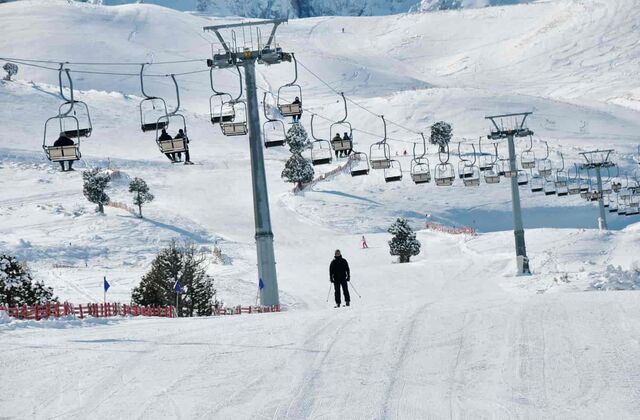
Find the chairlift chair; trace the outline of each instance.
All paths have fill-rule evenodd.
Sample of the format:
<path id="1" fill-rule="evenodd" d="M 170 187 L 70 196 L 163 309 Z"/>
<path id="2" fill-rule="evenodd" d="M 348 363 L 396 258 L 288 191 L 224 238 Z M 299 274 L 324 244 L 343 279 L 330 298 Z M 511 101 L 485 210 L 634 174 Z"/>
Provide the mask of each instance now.
<path id="1" fill-rule="evenodd" d="M 72 112 L 77 121 L 80 128 L 76 127 L 76 124 L 72 123 L 72 127 L 70 129 L 66 129 L 65 124 L 69 119 L 64 118 L 60 120 L 60 134 L 70 138 L 90 137 L 92 133 L 92 125 L 88 106 L 85 102 L 76 100 L 72 101 L 68 101 L 59 106 L 59 114 L 64 114 L 68 115 Z M 66 107 L 70 107 L 66 112 L 62 109 Z M 79 123 L 83 120 L 83 124 Z"/>
<path id="2" fill-rule="evenodd" d="M 147 64 L 142 64 L 141 67 L 140 76 L 141 92 L 144 97 L 139 104 L 139 109 L 141 124 L 141 129 L 143 132 L 154 131 L 158 131 L 167 128 L 169 123 L 168 118 L 161 118 L 169 115 L 169 114 L 166 102 L 163 98 L 147 95 L 144 89 L 144 69 Z"/>
<path id="3" fill-rule="evenodd" d="M 511 178 L 516 177 L 518 176 L 518 172 L 517 168 L 512 170 L 511 165 L 511 160 L 507 158 L 505 159 L 500 159 L 501 167 L 501 172 L 500 170 L 501 175 L 505 177 L 506 178 Z"/>
<path id="4" fill-rule="evenodd" d="M 262 134 L 263 138 L 263 142 L 266 148 L 284 146 L 287 140 L 286 128 L 284 122 L 281 120 L 271 118 L 268 113 L 266 102 L 267 94 L 265 91 L 263 99 L 263 108 L 264 116 L 266 120 L 263 124 Z"/>
<path id="5" fill-rule="evenodd" d="M 233 122 L 235 118 L 235 111 L 232 103 L 232 99 L 231 95 L 224 93 L 219 94 L 215 94 L 211 96 L 209 101 L 210 105 L 210 113 L 211 121 L 212 125 L 229 122 Z M 225 101 L 225 97 L 229 98 Z"/>
<path id="6" fill-rule="evenodd" d="M 463 183 L 465 187 L 480 186 L 480 168 L 476 165 L 477 159 L 476 151 L 474 143 L 472 144 L 473 152 L 473 160 L 465 160 L 465 164 L 462 170 L 462 175 Z"/>
<path id="7" fill-rule="evenodd" d="M 546 154 L 544 158 L 538 160 L 537 165 L 538 172 L 541 176 L 545 178 L 549 177 L 552 173 L 552 164 L 549 158 L 549 151 L 548 142 L 544 141 L 546 148 Z"/>
<path id="8" fill-rule="evenodd" d="M 413 148 L 413 158 L 411 162 L 411 177 L 413 181 L 416 185 L 427 183 L 431 182 L 431 176 L 429 160 L 426 157 L 427 151 L 426 140 L 423 133 L 420 133 L 422 138 L 423 144 L 423 150 L 421 155 L 416 155 L 416 143 L 414 143 Z"/>
<path id="9" fill-rule="evenodd" d="M 277 106 L 280 112 L 283 117 L 299 117 L 303 114 L 302 103 L 302 90 L 301 85 L 297 84 L 298 72 L 297 60 L 295 58 L 295 54 L 291 53 L 294 65 L 295 76 L 293 81 L 279 88 L 277 94 Z M 284 98 L 285 95 L 296 97 L 299 99 L 299 103 L 294 103 L 294 100 L 289 101 Z"/>
<path id="10" fill-rule="evenodd" d="M 501 178 L 499 173 L 498 164 L 494 163 L 491 168 L 487 169 L 483 172 L 484 179 L 486 184 L 495 184 L 500 183 Z"/>
<path id="11" fill-rule="evenodd" d="M 549 179 L 545 179 L 544 184 L 544 192 L 545 196 L 547 196 L 556 195 L 557 191 L 556 186 L 554 181 Z"/>
<path id="12" fill-rule="evenodd" d="M 371 144 L 369 158 L 372 169 L 386 169 L 390 168 L 391 164 L 391 153 L 390 146 L 386 143 L 387 137 L 387 132 L 386 121 L 383 115 L 380 115 L 383 122 L 384 131 L 384 135 L 382 141 Z"/>
<path id="13" fill-rule="evenodd" d="M 527 186 L 529 183 L 529 178 L 527 174 L 524 170 L 519 170 L 518 173 L 517 180 L 517 184 L 520 186 Z"/>
<path id="14" fill-rule="evenodd" d="M 220 125 L 223 135 L 232 137 L 237 136 L 248 135 L 247 112 L 246 103 L 242 100 L 234 100 L 231 105 L 235 116 L 234 120 L 231 121 L 221 122 Z M 221 109 L 221 115 L 222 113 L 222 107 Z"/>
<path id="15" fill-rule="evenodd" d="M 334 151 L 339 152 L 347 152 L 353 149 L 353 130 L 351 124 L 347 121 L 348 115 L 348 108 L 346 99 L 343 92 L 341 95 L 344 106 L 344 115 L 342 119 L 331 124 L 329 136 Z M 348 138 L 344 138 L 340 133 L 347 133 Z"/>
<path id="16" fill-rule="evenodd" d="M 520 159 L 521 165 L 523 169 L 532 169 L 536 167 L 535 153 L 532 149 L 533 147 L 533 143 L 532 136 L 530 136 L 530 144 L 529 148 L 521 153 Z"/>
<path id="17" fill-rule="evenodd" d="M 446 153 L 439 149 L 438 155 L 440 163 L 435 166 L 434 171 L 434 178 L 436 186 L 449 186 L 453 185 L 456 177 L 455 170 L 454 166 L 449 162 L 450 157 L 449 148 L 448 144 L 446 144 Z M 446 158 L 442 157 L 446 154 Z"/>
<path id="18" fill-rule="evenodd" d="M 368 175 L 370 170 L 369 164 L 369 160 L 366 154 L 362 152 L 354 152 L 350 157 L 350 173 L 352 177 Z"/>
<path id="19" fill-rule="evenodd" d="M 79 133 L 80 129 L 79 122 L 75 116 L 67 116 L 59 114 L 46 120 L 44 125 L 43 146 L 42 146 L 48 160 L 53 162 L 70 161 L 75 161 L 81 159 L 80 146 L 80 137 Z M 56 146 L 53 145 L 55 141 L 47 138 L 48 127 L 50 122 L 58 120 L 59 124 L 61 119 L 68 119 L 75 122 L 77 131 L 76 135 L 69 138 L 78 138 L 74 145 Z"/>
<path id="20" fill-rule="evenodd" d="M 328 164 L 332 162 L 333 158 L 333 154 L 331 144 L 328 140 L 320 139 L 315 136 L 314 124 L 315 114 L 312 114 L 311 121 L 311 135 L 314 140 L 311 144 L 311 161 L 314 166 L 319 165 Z"/>
<path id="21" fill-rule="evenodd" d="M 494 156 L 490 154 L 485 154 L 482 150 L 482 135 L 479 139 L 479 160 L 478 164 L 479 168 L 483 172 L 492 168 L 495 162 L 494 160 Z M 496 146 L 496 144 L 493 145 Z M 497 149 L 496 152 L 497 154 Z"/>
<path id="22" fill-rule="evenodd" d="M 161 153 L 166 154 L 181 153 L 188 150 L 188 135 L 185 118 L 182 114 L 172 113 L 168 116 L 160 117 L 160 119 L 166 119 L 167 123 L 166 126 L 170 126 L 169 119 L 176 119 L 181 120 L 179 124 L 182 128 L 184 135 L 182 138 L 160 139 L 162 128 L 156 130 L 156 142 Z M 162 126 L 159 123 L 158 128 Z M 158 123 L 162 122 L 163 121 L 158 121 Z"/>
<path id="23" fill-rule="evenodd" d="M 532 173 L 532 175 L 529 182 L 531 192 L 534 193 L 544 192 L 545 180 L 543 177 L 538 174 L 534 175 Z"/>
<path id="24" fill-rule="evenodd" d="M 384 169 L 384 178 L 386 183 L 393 182 L 397 182 L 402 180 L 403 176 L 400 162 L 396 160 L 391 160 L 389 168 Z"/>

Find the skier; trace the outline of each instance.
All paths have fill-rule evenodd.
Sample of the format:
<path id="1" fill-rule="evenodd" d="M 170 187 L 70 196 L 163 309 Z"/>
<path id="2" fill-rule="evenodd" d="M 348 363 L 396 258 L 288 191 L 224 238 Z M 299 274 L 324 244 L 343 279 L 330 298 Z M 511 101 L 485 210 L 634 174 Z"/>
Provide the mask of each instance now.
<path id="1" fill-rule="evenodd" d="M 191 165 L 194 163 L 190 161 L 190 156 L 188 147 L 189 141 L 184 132 L 183 129 L 179 129 L 178 133 L 177 134 L 174 139 L 184 139 L 185 141 L 185 160 L 184 164 L 187 165 Z M 181 161 L 182 156 L 182 152 L 177 152 L 177 161 Z"/>
<path id="2" fill-rule="evenodd" d="M 298 122 L 300 121 L 301 113 L 299 113 L 292 116 L 293 118 L 293 122 Z M 296 96 L 292 104 L 296 104 L 301 106 L 301 102 L 300 98 Z"/>
<path id="3" fill-rule="evenodd" d="M 365 237 L 364 234 L 361 239 L 361 243 L 362 249 L 367 249 L 369 248 Z"/>
<path id="4" fill-rule="evenodd" d="M 339 133 L 336 133 L 333 139 L 332 138 L 332 142 L 342 142 L 343 139 L 341 137 Z M 342 157 L 343 155 L 343 151 L 341 150 L 336 150 L 335 152 L 336 158 Z"/>
<path id="5" fill-rule="evenodd" d="M 60 135 L 60 137 L 55 141 L 53 145 L 54 147 L 71 146 L 75 145 L 74 141 L 70 138 L 64 135 Z M 62 171 L 73 171 L 72 164 L 73 166 L 73 160 L 68 160 L 66 161 L 59 161 Z M 68 169 L 65 169 L 65 162 L 69 163 L 68 164 Z"/>
<path id="6" fill-rule="evenodd" d="M 165 131 L 167 130 L 163 128 L 160 137 L 159 135 L 159 140 L 162 141 L 172 140 L 172 137 Z M 169 159 L 172 162 L 176 162 L 175 153 L 165 153 L 165 154 Z"/>
<path id="7" fill-rule="evenodd" d="M 336 308 L 340 307 L 341 303 L 341 294 L 340 289 L 341 287 L 344 294 L 346 306 L 350 306 L 350 297 L 348 287 L 348 283 L 350 280 L 350 269 L 347 260 L 342 257 L 340 250 L 336 250 L 334 258 L 330 265 L 330 282 L 333 283 L 335 294 Z"/>
<path id="8" fill-rule="evenodd" d="M 343 141 L 348 141 L 352 140 L 348 133 L 346 131 L 343 135 Z M 349 157 L 352 152 L 352 148 L 345 150 L 345 156 Z"/>

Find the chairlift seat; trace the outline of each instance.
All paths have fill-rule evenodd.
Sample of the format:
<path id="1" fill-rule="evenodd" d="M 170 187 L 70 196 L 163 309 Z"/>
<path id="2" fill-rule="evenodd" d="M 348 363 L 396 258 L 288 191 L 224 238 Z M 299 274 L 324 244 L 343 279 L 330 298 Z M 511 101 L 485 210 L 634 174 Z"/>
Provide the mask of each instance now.
<path id="1" fill-rule="evenodd" d="M 353 146 L 353 144 L 351 140 L 332 140 L 331 143 L 332 146 L 335 151 L 345 151 L 352 150 Z"/>
<path id="2" fill-rule="evenodd" d="M 535 160 L 531 161 L 528 161 L 524 160 L 520 162 L 523 169 L 531 169 L 535 168 L 536 164 Z"/>
<path id="3" fill-rule="evenodd" d="M 226 136 L 240 136 L 248 134 L 248 128 L 246 122 L 237 122 L 239 123 L 231 122 L 227 122 L 221 124 L 222 133 Z"/>
<path id="4" fill-rule="evenodd" d="M 500 183 L 500 177 L 498 174 L 492 173 L 489 174 L 485 173 L 484 176 L 485 183 L 490 184 L 495 184 Z"/>
<path id="5" fill-rule="evenodd" d="M 518 173 L 518 171 L 516 170 L 510 170 L 510 169 L 504 171 L 504 177 L 509 178 L 517 177 Z"/>
<path id="6" fill-rule="evenodd" d="M 369 169 L 367 168 L 362 168 L 360 169 L 354 169 L 350 171 L 350 173 L 352 177 L 368 175 L 369 173 Z"/>
<path id="7" fill-rule="evenodd" d="M 273 139 L 271 140 L 266 140 L 265 143 L 265 147 L 268 148 L 275 147 L 279 147 L 284 146 L 284 145 L 286 141 L 285 139 Z"/>
<path id="8" fill-rule="evenodd" d="M 447 177 L 437 177 L 435 178 L 435 182 L 436 186 L 452 186 L 455 179 L 455 177 L 451 176 Z"/>
<path id="9" fill-rule="evenodd" d="M 228 114 L 216 115 L 212 116 L 211 120 L 212 124 L 225 123 L 229 122 L 233 122 L 235 118 L 235 113 L 231 113 L 233 114 Z"/>
<path id="10" fill-rule="evenodd" d="M 389 183 L 390 182 L 394 182 L 401 181 L 403 177 L 402 174 L 398 174 L 400 175 L 395 175 L 385 176 L 385 182 Z"/>
<path id="11" fill-rule="evenodd" d="M 480 179 L 476 177 L 477 178 L 464 178 L 463 181 L 464 186 L 468 187 L 473 186 L 479 186 L 480 184 Z"/>
<path id="12" fill-rule="evenodd" d="M 518 178 L 518 182 L 517 182 L 519 186 L 524 186 L 528 185 L 529 181 L 527 178 Z"/>
<path id="13" fill-rule="evenodd" d="M 558 189 L 557 191 L 557 195 L 560 197 L 568 196 L 568 194 L 569 194 L 567 189 Z"/>
<path id="14" fill-rule="evenodd" d="M 580 186 L 576 185 L 570 185 L 568 188 L 568 193 L 571 195 L 575 195 L 580 194 Z"/>
<path id="15" fill-rule="evenodd" d="M 141 125 L 141 128 L 143 132 L 154 131 L 160 130 L 165 128 L 168 127 L 168 121 L 159 121 L 161 122 L 146 123 Z"/>
<path id="16" fill-rule="evenodd" d="M 293 103 L 289 104 L 282 104 L 278 106 L 280 112 L 284 117 L 288 117 L 297 116 L 302 114 L 302 104 L 300 103 Z"/>
<path id="17" fill-rule="evenodd" d="M 313 159 L 312 157 L 312 164 L 315 166 L 320 165 L 329 164 L 332 162 L 332 158 L 330 157 L 320 157 L 322 158 L 317 158 Z"/>
<path id="18" fill-rule="evenodd" d="M 390 168 L 391 164 L 391 160 L 389 159 L 383 158 L 377 159 L 371 158 L 373 159 L 370 159 L 371 168 L 374 169 L 386 169 Z"/>
<path id="19" fill-rule="evenodd" d="M 166 140 L 159 140 L 158 145 L 162 153 L 174 153 L 183 152 L 187 150 L 187 144 L 186 139 L 182 138 Z"/>
<path id="20" fill-rule="evenodd" d="M 556 190 L 550 189 L 546 189 L 544 190 L 545 196 L 557 195 L 556 194 Z"/>
<path id="21" fill-rule="evenodd" d="M 431 180 L 431 176 L 429 172 L 423 172 L 419 173 L 415 173 L 411 174 L 412 179 L 415 184 L 420 184 L 429 183 Z"/>
<path id="22" fill-rule="evenodd" d="M 62 136 L 69 137 L 69 138 L 88 137 L 90 136 L 92 132 L 92 128 L 88 127 L 90 128 L 84 128 L 77 130 L 69 130 L 63 131 L 59 134 Z"/>
<path id="23" fill-rule="evenodd" d="M 618 208 L 612 207 L 610 205 L 609 212 L 610 213 L 616 213 L 618 212 Z"/>
<path id="24" fill-rule="evenodd" d="M 59 146 L 45 146 L 45 151 L 48 159 L 54 162 L 78 160 L 82 157 L 79 150 L 79 146 L 77 145 Z"/>

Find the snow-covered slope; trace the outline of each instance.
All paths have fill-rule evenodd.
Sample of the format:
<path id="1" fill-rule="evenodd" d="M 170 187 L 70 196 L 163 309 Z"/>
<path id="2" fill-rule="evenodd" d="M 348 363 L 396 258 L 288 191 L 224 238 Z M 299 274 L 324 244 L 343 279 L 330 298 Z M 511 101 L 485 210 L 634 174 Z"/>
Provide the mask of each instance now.
<path id="1" fill-rule="evenodd" d="M 527 242 L 534 276 L 515 278 L 507 183 L 479 188 L 414 186 L 408 176 L 409 159 L 399 155 L 406 179 L 387 185 L 377 170 L 359 180 L 340 174 L 297 196 L 279 177 L 288 151 L 266 150 L 266 160 L 280 287 L 286 313 L 221 319 L 125 320 L 104 323 L 18 323 L 0 319 L 0 396 L 0 414 L 11 417 L 110 416 L 150 418 L 259 418 L 486 418 L 633 418 L 638 411 L 638 296 L 633 292 L 596 293 L 593 288 L 633 287 L 639 241 L 637 219 L 610 216 L 615 232 L 603 235 L 595 230 L 597 209 L 577 198 L 544 198 L 522 189 Z M 282 27 L 277 41 L 299 58 L 305 106 L 333 120 L 342 112 L 338 96 L 306 70 L 303 65 L 373 113 L 351 105 L 349 111 L 357 149 L 367 151 L 382 130 L 377 114 L 419 132 L 438 119 L 452 122 L 456 138 L 486 135 L 486 113 L 534 110 L 529 126 L 536 131 L 535 152 L 543 154 L 542 140 L 548 140 L 556 166 L 563 151 L 568 162 L 577 162 L 579 151 L 612 146 L 622 170 L 632 172 L 640 128 L 637 105 L 640 100 L 636 71 L 640 53 L 636 26 L 640 13 L 633 0 L 563 0 L 509 7 L 380 17 L 323 17 L 293 21 Z M 56 72 L 21 66 L 17 81 L 0 84 L 0 238 L 0 249 L 19 256 L 64 299 L 77 302 L 102 299 L 102 276 L 109 276 L 111 299 L 125 302 L 157 251 L 172 238 L 189 239 L 205 250 L 219 246 L 230 264 L 210 266 L 221 298 L 230 304 L 253 304 L 257 286 L 252 203 L 247 138 L 225 138 L 208 121 L 208 73 L 178 76 L 196 166 L 173 166 L 158 152 L 152 135 L 140 133 L 137 106 L 140 99 L 136 65 L 106 69 L 132 75 L 73 74 L 78 96 L 90 105 L 95 133 L 82 143 L 83 158 L 76 173 L 61 173 L 45 159 L 41 150 L 43 121 L 58 110 Z M 201 26 L 232 20 L 193 15 L 147 4 L 104 7 L 58 2 L 23 1 L 0 6 L 0 55 L 60 61 L 157 61 L 208 58 L 212 40 Z M 126 180 L 136 176 L 146 179 L 156 197 L 141 220 L 120 209 L 107 207 L 106 216 L 97 216 L 82 195 L 82 169 L 109 165 L 120 173 L 109 193 L 115 201 L 130 202 Z M 424 251 L 409 264 L 399 266 L 388 254 L 386 229 L 393 218 L 405 216 L 420 230 L 427 214 L 441 223 L 479 227 L 477 237 L 449 236 L 429 231 L 417 232 Z M 352 266 L 353 285 L 363 298 L 353 297 L 353 308 L 338 312 L 327 309 L 327 266 L 335 248 L 340 248 Z M 260 89 L 273 90 L 292 79 L 291 65 L 259 67 Z M 416 134 L 390 123 L 391 153 L 410 151 Z M 147 71 L 156 74 L 202 70 L 201 61 L 176 65 L 151 65 Z M 176 104 L 168 78 L 152 78 L 146 89 Z M 216 82 L 224 90 L 238 89 L 232 72 L 216 72 Z M 359 250 L 359 237 L 365 234 L 371 249 Z M 105 70 L 99 67 L 71 65 L 76 70 Z M 326 135 L 329 124 L 321 120 L 317 129 Z M 319 174 L 336 167 L 316 167 Z"/>

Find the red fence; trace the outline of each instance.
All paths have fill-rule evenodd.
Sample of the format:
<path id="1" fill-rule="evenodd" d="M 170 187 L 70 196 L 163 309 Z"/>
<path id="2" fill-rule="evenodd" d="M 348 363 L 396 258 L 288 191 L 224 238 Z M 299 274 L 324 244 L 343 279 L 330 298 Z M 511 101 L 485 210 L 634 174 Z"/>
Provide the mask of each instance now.
<path id="1" fill-rule="evenodd" d="M 264 313 L 281 312 L 279 304 L 274 306 L 251 306 L 245 307 L 239 306 L 227 308 L 215 308 L 212 314 L 216 316 L 235 315 L 247 314 L 258 313 Z"/>
<path id="2" fill-rule="evenodd" d="M 432 223 L 428 222 L 425 227 L 426 229 L 445 233 L 449 234 L 460 235 L 458 234 L 476 235 L 477 231 L 473 228 L 467 227 L 452 227 L 441 225 L 436 223 Z"/>
<path id="3" fill-rule="evenodd" d="M 66 302 L 64 303 L 52 303 L 43 305 L 8 307 L 0 307 L 0 310 L 5 310 L 9 316 L 19 319 L 32 320 L 37 320 L 67 316 L 74 316 L 82 319 L 86 317 L 104 317 L 127 316 L 143 316 L 173 318 L 177 315 L 174 306 L 158 307 L 148 307 L 115 303 L 98 304 L 74 305 Z"/>

